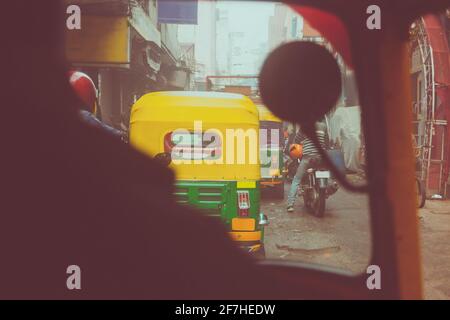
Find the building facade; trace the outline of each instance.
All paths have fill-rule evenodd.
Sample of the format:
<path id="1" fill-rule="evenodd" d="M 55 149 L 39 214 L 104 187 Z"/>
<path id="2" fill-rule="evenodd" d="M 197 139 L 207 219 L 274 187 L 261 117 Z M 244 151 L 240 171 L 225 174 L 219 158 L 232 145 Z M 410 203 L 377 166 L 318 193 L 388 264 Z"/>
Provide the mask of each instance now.
<path id="1" fill-rule="evenodd" d="M 88 73 L 93 79 L 99 91 L 98 104 L 98 115 L 105 123 L 122 130 L 128 130 L 130 108 L 139 97 L 148 92 L 159 90 L 184 90 L 189 84 L 191 71 L 183 59 L 189 56 L 182 53 L 182 46 L 178 40 L 178 24 L 158 23 L 158 0 L 75 0 L 65 2 L 69 5 L 75 4 L 81 8 L 81 30 L 68 30 L 66 36 L 66 56 L 73 69 L 77 69 Z"/>

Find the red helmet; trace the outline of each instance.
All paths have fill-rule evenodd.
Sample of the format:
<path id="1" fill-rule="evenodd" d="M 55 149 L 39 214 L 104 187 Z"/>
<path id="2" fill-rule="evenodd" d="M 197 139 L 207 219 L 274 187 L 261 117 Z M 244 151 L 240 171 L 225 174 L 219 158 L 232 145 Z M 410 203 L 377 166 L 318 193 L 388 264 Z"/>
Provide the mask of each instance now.
<path id="1" fill-rule="evenodd" d="M 95 109 L 97 97 L 97 90 L 94 83 L 90 77 L 86 74 L 82 72 L 78 71 L 69 71 L 69 81 L 71 85 L 75 92 L 88 109 L 92 112 L 95 112 Z"/>

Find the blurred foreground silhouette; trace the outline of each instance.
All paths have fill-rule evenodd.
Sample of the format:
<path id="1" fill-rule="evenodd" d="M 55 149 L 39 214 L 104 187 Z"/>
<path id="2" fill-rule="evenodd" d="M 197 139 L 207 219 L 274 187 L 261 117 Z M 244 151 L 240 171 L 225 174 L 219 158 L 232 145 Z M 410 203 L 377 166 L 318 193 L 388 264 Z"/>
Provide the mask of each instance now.
<path id="1" fill-rule="evenodd" d="M 168 169 L 141 154 L 99 129 L 82 123 L 77 114 L 80 103 L 72 92 L 67 79 L 67 69 L 63 57 L 62 36 L 65 26 L 65 10 L 57 5 L 57 1 L 32 1 L 24 2 L 8 1 L 2 7 L 2 60 L 3 64 L 2 105 L 1 177 L 2 195 L 0 214 L 0 298 L 57 298 L 61 299 L 96 298 L 202 298 L 206 299 L 229 298 L 235 299 L 277 297 L 277 290 L 267 276 L 262 274 L 251 259 L 231 242 L 221 224 L 183 207 L 176 205 L 172 196 L 173 175 Z M 78 265 L 81 269 L 81 290 L 68 290 L 66 286 L 66 270 L 69 265 Z"/>

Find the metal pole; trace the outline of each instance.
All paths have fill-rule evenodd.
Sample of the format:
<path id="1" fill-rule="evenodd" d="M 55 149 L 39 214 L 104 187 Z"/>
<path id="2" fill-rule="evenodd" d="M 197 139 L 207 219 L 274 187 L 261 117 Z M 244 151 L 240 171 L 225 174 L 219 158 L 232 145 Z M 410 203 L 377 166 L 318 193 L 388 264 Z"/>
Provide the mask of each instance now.
<path id="1" fill-rule="evenodd" d="M 431 70 L 431 110 L 430 128 L 429 137 L 429 145 L 428 158 L 427 171 L 426 190 L 429 190 L 430 176 L 431 156 L 432 152 L 433 138 L 435 127 L 434 129 L 435 115 L 435 96 L 434 67 L 433 50 L 431 46 L 432 45 L 429 45 L 431 65 L 430 64 Z"/>

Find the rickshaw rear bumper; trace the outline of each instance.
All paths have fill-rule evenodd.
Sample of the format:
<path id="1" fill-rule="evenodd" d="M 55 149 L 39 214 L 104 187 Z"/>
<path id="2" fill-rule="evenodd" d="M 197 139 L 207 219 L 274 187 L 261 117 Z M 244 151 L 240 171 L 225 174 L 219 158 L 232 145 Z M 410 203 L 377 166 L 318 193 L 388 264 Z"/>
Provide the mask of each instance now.
<path id="1" fill-rule="evenodd" d="M 262 237 L 262 231 L 239 232 L 234 231 L 229 233 L 231 237 L 237 244 L 241 248 L 245 251 L 251 254 L 256 254 L 262 251 L 264 248 Z"/>
<path id="2" fill-rule="evenodd" d="M 230 231 L 229 234 L 233 240 L 240 243 L 241 244 L 259 242 L 261 242 L 262 236 L 262 231 Z"/>

